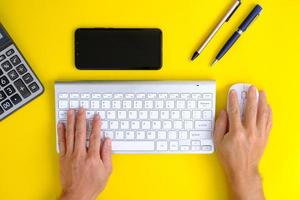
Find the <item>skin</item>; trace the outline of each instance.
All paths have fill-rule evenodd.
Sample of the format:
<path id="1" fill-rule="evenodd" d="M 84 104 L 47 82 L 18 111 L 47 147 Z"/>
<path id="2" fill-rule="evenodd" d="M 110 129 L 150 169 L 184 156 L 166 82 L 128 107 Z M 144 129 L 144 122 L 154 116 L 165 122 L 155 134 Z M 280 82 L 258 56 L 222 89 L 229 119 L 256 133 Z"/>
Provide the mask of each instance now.
<path id="1" fill-rule="evenodd" d="M 267 143 L 272 124 L 272 114 L 271 109 L 267 102 L 265 92 L 261 91 L 259 97 L 259 101 L 257 104 L 256 92 L 256 88 L 253 86 L 248 89 L 247 100 L 243 118 L 241 120 L 237 97 L 237 94 L 234 90 L 229 93 L 228 111 L 221 111 L 216 123 L 214 134 L 214 140 L 218 156 L 227 176 L 231 190 L 232 199 L 237 200 L 261 200 L 265 199 L 263 192 L 261 179 L 258 168 L 259 162 L 262 156 Z"/>
<path id="2" fill-rule="evenodd" d="M 60 151 L 61 181 L 63 190 L 60 200 L 94 200 L 103 191 L 112 171 L 111 142 L 108 138 L 101 144 L 100 139 L 101 121 L 99 115 L 95 115 L 93 121 L 92 132 L 91 132 L 89 148 L 86 148 L 86 115 L 84 109 L 80 108 L 76 117 L 74 110 L 68 110 L 67 123 L 66 128 L 61 122 L 58 126 L 59 145 Z"/>
<path id="3" fill-rule="evenodd" d="M 272 114 L 270 106 L 268 105 L 265 93 L 261 90 L 258 104 L 256 98 L 256 89 L 253 85 L 248 92 L 246 105 L 243 118 L 241 120 L 236 91 L 231 91 L 228 100 L 228 111 L 221 111 L 215 125 L 214 136 L 214 140 L 217 153 L 226 175 L 231 189 L 232 199 L 237 200 L 264 200 L 261 178 L 258 169 L 258 165 L 267 143 L 269 134 L 272 126 Z M 102 145 L 100 141 L 101 120 L 99 116 L 95 115 L 93 122 L 89 148 L 85 147 L 86 133 L 86 121 L 84 109 L 81 108 L 76 116 L 74 110 L 68 110 L 67 125 L 59 123 L 58 130 L 60 153 L 61 181 L 63 190 L 60 200 L 94 200 L 103 191 L 112 171 L 111 142 L 109 139 L 105 139 Z"/>

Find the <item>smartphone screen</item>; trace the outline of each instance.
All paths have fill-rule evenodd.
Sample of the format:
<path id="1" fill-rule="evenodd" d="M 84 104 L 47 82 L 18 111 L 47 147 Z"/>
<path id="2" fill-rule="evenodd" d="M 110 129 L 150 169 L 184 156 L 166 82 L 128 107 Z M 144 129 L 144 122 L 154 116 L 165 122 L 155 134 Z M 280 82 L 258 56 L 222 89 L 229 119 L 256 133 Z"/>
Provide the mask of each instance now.
<path id="1" fill-rule="evenodd" d="M 128 70 L 132 69 L 136 70 L 151 69 L 156 70 L 161 68 L 162 64 L 162 32 L 158 29 L 122 29 L 100 28 L 91 29 L 87 28 L 76 29 L 75 36 L 75 64 L 78 69 L 90 69 L 95 70 L 99 69 L 114 70 Z"/>

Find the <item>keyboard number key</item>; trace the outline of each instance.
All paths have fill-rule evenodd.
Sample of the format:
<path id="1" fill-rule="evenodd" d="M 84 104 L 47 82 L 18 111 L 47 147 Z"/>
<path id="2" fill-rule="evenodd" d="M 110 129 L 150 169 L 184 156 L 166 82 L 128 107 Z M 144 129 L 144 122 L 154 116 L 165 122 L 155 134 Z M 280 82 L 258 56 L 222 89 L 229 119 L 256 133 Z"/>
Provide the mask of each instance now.
<path id="1" fill-rule="evenodd" d="M 0 102 L 1 102 L 7 97 L 4 92 L 5 91 L 0 91 Z"/>
<path id="2" fill-rule="evenodd" d="M 10 100 L 7 100 L 5 101 L 1 104 L 4 109 L 7 110 L 8 110 L 13 107 L 13 105 Z"/>
<path id="3" fill-rule="evenodd" d="M 1 87 L 5 87 L 9 82 L 9 81 L 6 76 L 2 76 L 0 79 L 0 85 Z"/>
<path id="4" fill-rule="evenodd" d="M 15 90 L 13 86 L 11 85 L 8 86 L 4 89 L 5 93 L 9 96 L 13 94 L 14 92 L 15 94 Z"/>

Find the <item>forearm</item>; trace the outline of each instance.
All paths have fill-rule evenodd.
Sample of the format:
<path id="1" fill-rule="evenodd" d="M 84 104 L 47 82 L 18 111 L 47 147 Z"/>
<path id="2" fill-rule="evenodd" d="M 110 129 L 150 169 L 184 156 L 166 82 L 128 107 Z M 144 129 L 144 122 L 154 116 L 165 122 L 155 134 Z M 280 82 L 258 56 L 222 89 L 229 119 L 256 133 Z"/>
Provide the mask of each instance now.
<path id="1" fill-rule="evenodd" d="M 229 177 L 229 181 L 231 188 L 231 195 L 233 200 L 265 200 L 263 191 L 261 178 L 258 172 L 258 170 L 247 175 L 242 176 L 238 176 L 232 177 L 234 176 Z"/>

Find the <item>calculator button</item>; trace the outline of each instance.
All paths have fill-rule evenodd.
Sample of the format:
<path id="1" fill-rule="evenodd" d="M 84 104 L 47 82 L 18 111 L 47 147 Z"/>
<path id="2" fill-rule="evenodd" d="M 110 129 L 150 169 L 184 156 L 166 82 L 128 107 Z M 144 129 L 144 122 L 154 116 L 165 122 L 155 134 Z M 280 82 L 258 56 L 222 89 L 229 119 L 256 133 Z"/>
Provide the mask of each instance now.
<path id="1" fill-rule="evenodd" d="M 15 50 L 11 49 L 7 51 L 6 54 L 7 56 L 11 56 L 14 52 L 14 51 Z"/>
<path id="2" fill-rule="evenodd" d="M 9 78 L 13 81 L 14 80 L 19 76 L 15 70 L 10 70 L 12 71 L 8 72 L 8 74 L 7 74 Z M 0 74 L 1 74 L 1 73 L 0 72 Z"/>
<path id="3" fill-rule="evenodd" d="M 0 55 L 0 62 L 4 60 L 5 59 L 5 55 Z"/>
<path id="4" fill-rule="evenodd" d="M 22 64 L 17 67 L 16 68 L 17 72 L 21 75 L 25 73 L 26 71 L 27 73 L 27 70 L 23 64 Z"/>
<path id="5" fill-rule="evenodd" d="M 17 89 L 23 97 L 24 98 L 28 98 L 26 97 L 30 96 L 31 93 L 30 92 L 25 85 L 21 79 L 18 79 L 18 80 L 14 82 L 14 84 Z"/>
<path id="6" fill-rule="evenodd" d="M 4 70 L 5 71 L 7 72 L 8 71 L 11 69 L 12 69 L 12 65 L 7 61 L 6 61 L 2 63 L 1 66 Z"/>
<path id="7" fill-rule="evenodd" d="M 7 110 L 8 110 L 13 107 L 13 105 L 10 100 L 7 100 L 5 101 L 1 104 L 4 109 Z"/>
<path id="8" fill-rule="evenodd" d="M 4 113 L 4 111 L 0 106 L 0 115 Z"/>
<path id="9" fill-rule="evenodd" d="M 13 86 L 11 85 L 8 86 L 4 89 L 5 93 L 9 96 L 13 94 L 14 92 L 15 94 L 15 90 Z"/>
<path id="10" fill-rule="evenodd" d="M 6 97 L 5 93 L 2 91 L 0 91 L 0 102 L 2 102 Z"/>
<path id="11" fill-rule="evenodd" d="M 29 83 L 33 81 L 33 77 L 28 73 L 26 74 L 21 78 L 25 81 L 24 82 L 28 84 Z"/>
<path id="12" fill-rule="evenodd" d="M 2 76 L 0 79 L 0 86 L 4 87 L 5 86 L 9 83 L 9 81 L 6 76 Z"/>
<path id="13" fill-rule="evenodd" d="M 29 87 L 29 88 L 31 91 L 33 93 L 39 90 L 39 89 L 38 85 L 34 82 L 30 84 Z"/>
<path id="14" fill-rule="evenodd" d="M 21 62 L 20 58 L 16 55 L 10 58 L 11 63 L 15 66 L 21 63 Z"/>
<path id="15" fill-rule="evenodd" d="M 16 104 L 15 105 L 22 101 L 22 99 L 18 94 L 16 94 L 14 95 L 9 99 L 14 103 L 12 104 Z"/>

